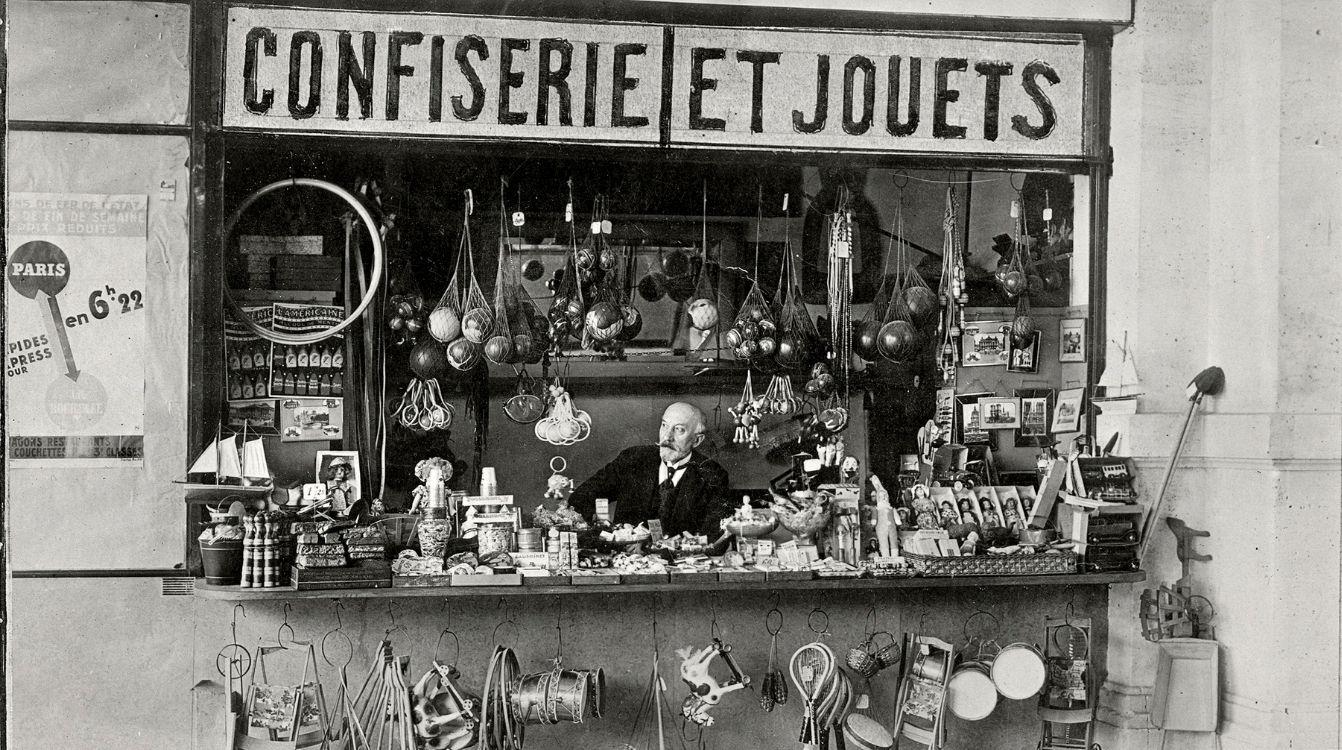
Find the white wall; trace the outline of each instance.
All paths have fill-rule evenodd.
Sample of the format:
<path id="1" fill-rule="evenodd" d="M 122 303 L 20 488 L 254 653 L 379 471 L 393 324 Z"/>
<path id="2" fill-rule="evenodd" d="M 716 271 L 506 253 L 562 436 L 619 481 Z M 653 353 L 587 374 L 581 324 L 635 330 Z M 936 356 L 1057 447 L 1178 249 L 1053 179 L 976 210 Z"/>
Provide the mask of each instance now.
<path id="1" fill-rule="evenodd" d="M 1138 2 L 1136 27 L 1115 37 L 1113 142 L 1117 166 L 1111 188 L 1108 327 L 1112 336 L 1127 330 L 1147 394 L 1127 428 L 1149 500 L 1154 495 L 1187 405 L 1182 388 L 1202 367 L 1219 364 L 1228 375 L 1225 394 L 1207 401 L 1170 492 L 1168 512 L 1213 535 L 1196 546 L 1215 559 L 1195 564 L 1194 586 L 1215 602 L 1224 678 L 1222 741 L 1225 748 L 1338 748 L 1339 455 L 1342 387 L 1337 289 L 1342 288 L 1337 241 L 1332 232 L 1342 191 L 1337 129 L 1339 72 L 1342 6 L 1332 1 L 1184 0 L 1177 2 Z M 1157 647 L 1140 639 L 1135 600 L 1142 586 L 1174 582 L 1180 574 L 1171 534 L 1160 525 L 1146 585 L 1113 589 L 1105 720 L 1113 726 L 1100 739 L 1106 747 L 1160 746 L 1148 718 Z M 1172 735 L 1169 747 L 1212 747 L 1205 737 Z"/>

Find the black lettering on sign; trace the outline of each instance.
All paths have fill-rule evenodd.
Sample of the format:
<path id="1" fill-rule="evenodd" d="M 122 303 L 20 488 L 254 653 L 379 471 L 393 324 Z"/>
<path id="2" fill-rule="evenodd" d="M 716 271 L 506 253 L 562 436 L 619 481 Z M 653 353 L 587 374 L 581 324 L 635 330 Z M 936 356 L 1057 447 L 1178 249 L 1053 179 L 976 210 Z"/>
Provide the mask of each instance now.
<path id="1" fill-rule="evenodd" d="M 431 38 L 430 61 L 429 106 L 429 121 L 434 122 L 440 122 L 442 118 L 442 96 L 443 64 L 445 40 L 442 36 L 435 35 Z"/>
<path id="2" fill-rule="evenodd" d="M 949 87 L 949 73 L 967 70 L 967 60 L 963 58 L 938 58 L 935 67 L 935 87 L 933 133 L 933 138 L 961 139 L 966 136 L 967 128 L 962 126 L 952 126 L 947 123 L 947 104 L 959 101 L 960 91 Z"/>
<path id="3" fill-rule="evenodd" d="M 451 100 L 454 118 L 463 121 L 472 121 L 478 118 L 483 109 L 485 90 L 478 73 L 467 58 L 468 52 L 474 52 L 482 62 L 489 59 L 488 47 L 484 39 L 477 35 L 468 35 L 459 40 L 455 47 L 454 56 L 471 90 L 472 97 L 470 107 L 465 106 L 461 95 L 452 95 Z"/>
<path id="4" fill-rule="evenodd" d="M 997 62 L 981 61 L 975 64 L 975 69 L 978 74 L 986 77 L 986 85 L 984 105 L 984 138 L 989 141 L 994 141 L 998 138 L 999 126 L 1000 96 L 1001 76 L 1012 74 L 1013 64 L 1006 62 Z"/>
<path id="5" fill-rule="evenodd" d="M 737 52 L 736 56 L 737 62 L 749 62 L 752 67 L 751 131 L 755 133 L 763 132 L 762 109 L 764 85 L 764 65 L 780 63 L 781 53 L 770 51 L 756 51 L 742 50 Z"/>
<path id="6" fill-rule="evenodd" d="M 921 72 L 922 57 L 910 57 L 909 75 L 907 119 L 901 122 L 898 112 L 901 87 L 901 73 L 902 61 L 900 56 L 892 56 L 888 62 L 889 88 L 887 104 L 887 119 L 886 128 L 890 135 L 901 137 L 912 135 L 917 129 L 920 121 Z"/>
<path id="7" fill-rule="evenodd" d="M 650 124 L 647 116 L 625 114 L 625 92 L 637 89 L 640 79 L 627 77 L 627 57 L 646 55 L 648 45 L 640 43 L 624 43 L 616 45 L 614 49 L 612 99 L 612 127 L 642 127 Z"/>
<path id="8" fill-rule="evenodd" d="M 690 59 L 689 127 L 693 130 L 708 130 L 721 131 L 725 130 L 725 119 L 702 116 L 702 107 L 703 91 L 717 89 L 718 79 L 703 76 L 704 62 L 715 60 L 725 60 L 726 50 L 722 48 L 697 48 L 691 48 Z"/>
<path id="9" fill-rule="evenodd" d="M 595 126 L 597 90 L 598 60 L 599 42 L 587 42 L 586 47 L 586 74 L 584 90 L 584 103 L 583 124 L 586 128 Z"/>
<path id="10" fill-rule="evenodd" d="M 849 135 L 861 135 L 869 130 L 874 117 L 875 97 L 875 64 L 865 56 L 855 55 L 846 62 L 844 67 L 843 90 L 842 129 Z M 854 105 L 854 86 L 856 74 L 860 69 L 863 75 L 862 114 L 858 119 L 853 119 Z"/>
<path id="11" fill-rule="evenodd" d="M 537 113 L 536 121 L 538 125 L 548 125 L 549 93 L 553 88 L 559 98 L 559 125 L 572 126 L 571 109 L 571 92 L 567 79 L 571 71 L 573 47 L 572 43 L 564 39 L 547 38 L 539 41 L 539 64 Z M 558 67 L 552 67 L 550 63 L 552 54 L 559 52 L 560 61 Z"/>
<path id="12" fill-rule="evenodd" d="M 244 74 L 244 104 L 246 109 L 253 114 L 264 115 L 272 108 L 275 92 L 270 88 L 265 88 L 258 99 L 258 43 L 263 45 L 260 53 L 273 58 L 277 52 L 277 42 L 275 34 L 271 29 L 263 27 L 254 27 L 248 31 L 245 43 Z"/>
<path id="13" fill-rule="evenodd" d="M 1042 123 L 1038 126 L 1030 125 L 1026 116 L 1016 115 L 1012 117 L 1012 128 L 1025 137 L 1036 140 L 1047 137 L 1056 125 L 1056 112 L 1050 99 L 1037 83 L 1036 78 L 1041 76 L 1052 85 L 1056 85 L 1061 81 L 1058 73 L 1046 62 L 1036 60 L 1026 65 L 1022 73 L 1022 86 L 1042 115 Z"/>
<path id="14" fill-rule="evenodd" d="M 524 73 L 512 69 L 514 51 L 527 51 L 530 47 L 530 39 L 502 38 L 500 42 L 500 54 L 499 58 L 500 74 L 498 101 L 498 123 L 506 125 L 518 125 L 526 123 L 528 116 L 526 112 L 515 112 L 510 109 L 510 98 L 511 90 L 522 86 L 524 79 Z"/>
<path id="15" fill-rule="evenodd" d="M 828 91 L 830 64 L 829 56 L 825 54 L 817 55 L 817 73 L 815 114 L 811 122 L 805 122 L 805 113 L 794 109 L 792 116 L 794 129 L 800 133 L 809 134 L 822 131 L 825 127 L 828 110 Z"/>
<path id="16" fill-rule="evenodd" d="M 388 47 L 386 104 L 385 108 L 387 121 L 393 121 L 399 118 L 400 78 L 413 76 L 415 67 L 402 64 L 402 47 L 421 44 L 423 40 L 423 34 L 419 32 L 392 31 L 389 36 Z"/>
<path id="17" fill-rule="evenodd" d="M 361 66 L 355 58 L 352 43 L 352 33 L 346 31 L 339 34 L 337 74 L 336 107 L 336 119 L 345 120 L 349 119 L 349 86 L 353 86 L 359 101 L 360 119 L 369 119 L 372 115 L 372 77 L 376 51 L 376 35 L 372 32 L 361 32 L 361 41 L 363 61 Z"/>
<path id="18" fill-rule="evenodd" d="M 298 31 L 291 37 L 289 71 L 288 106 L 291 117 L 295 119 L 309 119 L 319 110 L 321 99 L 322 62 L 323 55 L 320 37 L 315 31 Z M 308 73 L 308 97 L 306 103 L 299 105 L 299 81 L 302 63 L 303 49 L 310 46 L 310 67 Z"/>

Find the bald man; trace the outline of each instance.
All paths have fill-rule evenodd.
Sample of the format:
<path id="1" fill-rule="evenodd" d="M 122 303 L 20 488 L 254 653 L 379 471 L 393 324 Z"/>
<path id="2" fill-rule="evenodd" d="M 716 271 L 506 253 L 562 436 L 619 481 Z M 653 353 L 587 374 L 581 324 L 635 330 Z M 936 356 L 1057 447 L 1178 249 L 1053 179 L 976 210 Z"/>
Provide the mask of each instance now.
<path id="1" fill-rule="evenodd" d="M 669 537 L 686 531 L 708 536 L 712 542 L 721 535 L 720 520 L 731 515 L 732 507 L 728 493 L 729 484 L 726 472 L 718 463 L 695 450 L 703 441 L 706 424 L 703 412 L 691 404 L 678 402 L 670 405 L 663 414 L 657 443 L 628 448 L 576 489 L 569 500 L 573 508 L 589 518 L 594 518 L 596 498 L 607 498 L 614 506 L 613 522 L 635 524 L 656 518 L 661 520 L 663 532 Z"/>

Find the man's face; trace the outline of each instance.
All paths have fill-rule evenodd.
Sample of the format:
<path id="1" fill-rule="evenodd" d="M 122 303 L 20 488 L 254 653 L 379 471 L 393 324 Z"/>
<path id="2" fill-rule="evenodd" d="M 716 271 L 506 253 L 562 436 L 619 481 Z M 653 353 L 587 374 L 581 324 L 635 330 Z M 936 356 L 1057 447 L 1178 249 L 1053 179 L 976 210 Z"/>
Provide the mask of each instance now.
<path id="1" fill-rule="evenodd" d="M 702 419 L 696 409 L 685 404 L 674 404 L 664 412 L 660 426 L 658 443 L 661 459 L 667 463 L 675 463 L 689 455 L 703 440 L 703 428 Z"/>
<path id="2" fill-rule="evenodd" d="M 333 468 L 333 479 L 337 481 L 346 481 L 349 477 L 349 468 L 344 465 L 339 465 Z"/>

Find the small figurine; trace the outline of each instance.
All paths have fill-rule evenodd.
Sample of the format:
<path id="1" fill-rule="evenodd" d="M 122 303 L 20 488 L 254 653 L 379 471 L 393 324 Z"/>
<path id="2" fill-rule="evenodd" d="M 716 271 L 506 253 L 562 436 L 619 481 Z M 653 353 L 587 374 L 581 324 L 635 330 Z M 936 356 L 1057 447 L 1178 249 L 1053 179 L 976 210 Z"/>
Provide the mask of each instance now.
<path id="1" fill-rule="evenodd" d="M 567 505 L 568 494 L 573 488 L 573 481 L 568 477 L 560 473 L 566 469 L 566 460 L 562 457 L 556 456 L 551 459 L 550 464 L 552 474 L 547 481 L 547 490 L 544 495 L 546 500 L 553 500 Z M 554 465 L 556 461 L 560 462 L 559 466 Z"/>
<path id="2" fill-rule="evenodd" d="M 884 487 L 878 476 L 871 474 L 870 481 L 872 488 L 872 494 L 876 501 L 875 515 L 876 527 L 876 537 L 882 557 L 899 556 L 898 528 L 900 521 L 890 501 L 889 493 Z"/>
<path id="3" fill-rule="evenodd" d="M 851 483 L 856 476 L 858 472 L 859 465 L 856 457 L 852 456 L 845 456 L 840 463 L 840 470 L 845 483 Z"/>

